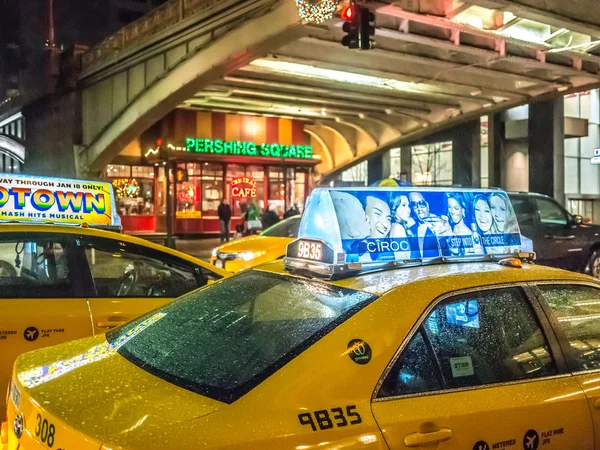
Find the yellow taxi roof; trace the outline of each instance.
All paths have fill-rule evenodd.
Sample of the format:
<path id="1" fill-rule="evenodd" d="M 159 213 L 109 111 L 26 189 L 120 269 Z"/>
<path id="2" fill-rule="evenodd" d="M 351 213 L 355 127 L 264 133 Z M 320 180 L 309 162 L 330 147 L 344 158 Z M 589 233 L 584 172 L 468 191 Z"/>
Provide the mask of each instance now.
<path id="1" fill-rule="evenodd" d="M 70 226 L 47 224 L 0 223 L 0 233 L 55 233 L 79 235 L 83 235 L 115 240 L 118 240 L 156 250 L 190 262 L 208 267 L 208 263 L 185 253 L 177 251 L 141 238 L 102 229 L 74 226 Z M 210 270 L 224 277 L 232 275 L 230 273 L 215 266 L 210 265 Z"/>
<path id="2" fill-rule="evenodd" d="M 402 268 L 359 274 L 338 280 L 327 282 L 337 286 L 364 291 L 372 294 L 381 295 L 401 287 L 412 288 L 422 286 L 424 292 L 441 294 L 454 291 L 490 285 L 558 280 L 596 282 L 592 277 L 585 275 L 564 270 L 524 263 L 522 268 L 509 267 L 493 262 L 467 262 L 463 263 L 435 264 Z M 277 273 L 290 274 L 284 267 L 283 262 L 276 261 L 271 263 L 260 266 L 259 269 Z M 422 296 L 424 301 L 431 301 L 431 295 Z"/>

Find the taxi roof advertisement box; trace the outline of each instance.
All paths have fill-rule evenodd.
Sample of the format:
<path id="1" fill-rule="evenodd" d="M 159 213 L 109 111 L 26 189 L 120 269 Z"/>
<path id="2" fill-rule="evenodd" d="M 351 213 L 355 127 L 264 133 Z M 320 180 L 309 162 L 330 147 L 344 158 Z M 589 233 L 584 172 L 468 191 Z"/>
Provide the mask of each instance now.
<path id="1" fill-rule="evenodd" d="M 84 224 L 97 227 L 120 228 L 120 218 L 116 212 L 115 200 L 112 185 L 104 182 L 19 175 L 11 174 L 0 174 L 0 221 L 61 224 L 70 225 L 80 225 Z"/>
<path id="2" fill-rule="evenodd" d="M 487 255 L 513 255 L 521 251 L 521 237 L 517 220 L 511 203 L 506 193 L 500 190 L 421 188 L 349 188 L 345 189 L 316 189 L 311 195 L 300 227 L 299 238 L 319 239 L 328 244 L 335 252 L 345 254 L 345 263 L 359 262 L 363 263 L 451 257 L 473 257 Z"/>

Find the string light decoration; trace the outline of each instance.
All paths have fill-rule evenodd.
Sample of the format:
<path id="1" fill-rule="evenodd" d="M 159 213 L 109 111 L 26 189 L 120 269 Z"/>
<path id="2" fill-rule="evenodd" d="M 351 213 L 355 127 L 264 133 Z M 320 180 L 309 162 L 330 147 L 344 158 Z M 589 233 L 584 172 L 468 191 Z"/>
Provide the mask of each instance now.
<path id="1" fill-rule="evenodd" d="M 118 179 L 113 181 L 112 183 L 115 190 L 118 198 L 135 198 L 139 197 L 141 189 L 137 180 L 135 179 Z"/>
<path id="2" fill-rule="evenodd" d="M 296 0 L 296 4 L 298 8 L 300 18 L 312 23 L 322 23 L 332 18 L 334 13 L 337 9 L 340 0 Z"/>

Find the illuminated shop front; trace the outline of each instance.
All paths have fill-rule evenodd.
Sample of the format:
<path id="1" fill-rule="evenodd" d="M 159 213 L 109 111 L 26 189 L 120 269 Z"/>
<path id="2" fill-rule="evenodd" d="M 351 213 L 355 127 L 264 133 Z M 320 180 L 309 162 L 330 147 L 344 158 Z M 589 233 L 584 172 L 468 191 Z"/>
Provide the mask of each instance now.
<path id="1" fill-rule="evenodd" d="M 287 119 L 234 115 L 184 110 L 175 110 L 139 139 L 128 146 L 114 162 L 105 169 L 104 177 L 115 185 L 124 231 L 138 233 L 166 232 L 167 195 L 166 168 L 171 167 L 170 191 L 174 199 L 175 218 L 173 228 L 175 234 L 205 234 L 218 233 L 220 228 L 217 209 L 222 198 L 226 198 L 231 206 L 233 215 L 231 225 L 232 230 L 241 222 L 244 211 L 253 203 L 262 211 L 272 207 L 281 217 L 292 204 L 298 204 L 301 210 L 310 191 L 312 170 L 321 160 L 314 155 L 301 121 Z"/>

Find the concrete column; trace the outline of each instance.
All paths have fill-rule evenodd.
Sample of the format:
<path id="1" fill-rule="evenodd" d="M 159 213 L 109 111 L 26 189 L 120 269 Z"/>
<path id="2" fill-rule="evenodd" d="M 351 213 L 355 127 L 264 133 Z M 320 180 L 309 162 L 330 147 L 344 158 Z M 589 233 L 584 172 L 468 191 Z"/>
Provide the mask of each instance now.
<path id="1" fill-rule="evenodd" d="M 412 184 L 412 147 L 408 146 L 403 146 L 405 147 L 401 147 L 400 173 L 401 178 L 404 174 L 406 177 L 406 181 Z"/>
<path id="2" fill-rule="evenodd" d="M 389 150 L 382 153 L 382 178 L 388 178 L 392 175 L 391 172 L 391 161 L 390 152 Z"/>
<path id="3" fill-rule="evenodd" d="M 381 154 L 378 154 L 371 158 L 367 160 L 367 168 L 368 186 L 382 179 L 383 177 L 383 158 Z"/>
<path id="4" fill-rule="evenodd" d="M 481 162 L 481 149 L 480 126 L 479 120 L 475 120 L 458 126 L 453 131 L 453 135 L 452 140 L 453 144 L 452 153 L 452 160 L 453 184 L 465 187 L 480 187 L 481 183 L 481 176 L 480 172 Z"/>
<path id="5" fill-rule="evenodd" d="M 551 196 L 564 205 L 565 200 L 564 189 L 564 99 L 562 96 L 558 98 L 541 102 L 532 103 L 529 108 L 528 136 L 529 158 L 529 190 Z"/>
<path id="6" fill-rule="evenodd" d="M 489 187 L 497 187 L 504 188 L 502 173 L 502 162 L 504 159 L 504 129 L 500 114 L 490 114 L 488 117 L 488 167 Z"/>

